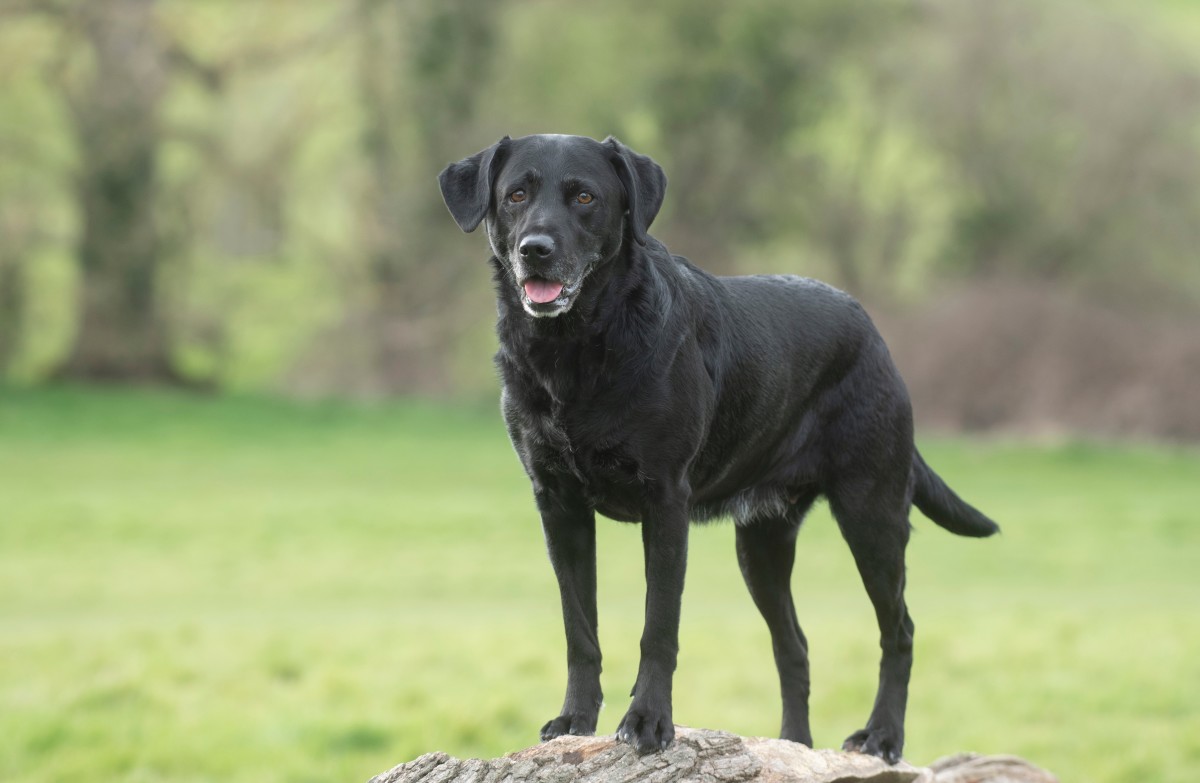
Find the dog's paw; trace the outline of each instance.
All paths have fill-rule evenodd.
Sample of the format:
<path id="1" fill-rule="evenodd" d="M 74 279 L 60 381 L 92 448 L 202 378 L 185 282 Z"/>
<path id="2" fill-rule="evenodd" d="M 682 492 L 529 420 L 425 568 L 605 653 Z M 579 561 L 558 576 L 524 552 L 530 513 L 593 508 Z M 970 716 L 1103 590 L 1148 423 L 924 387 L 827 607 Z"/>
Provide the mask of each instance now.
<path id="1" fill-rule="evenodd" d="M 635 701 L 620 723 L 616 733 L 617 740 L 632 745 L 641 754 L 664 750 L 672 743 L 675 733 L 670 708 L 665 709 L 639 706 Z"/>
<path id="2" fill-rule="evenodd" d="M 558 716 L 546 723 L 540 730 L 540 737 L 542 741 L 548 741 L 563 735 L 589 736 L 594 735 L 597 721 L 597 715 L 586 716 L 576 713 L 569 713 Z"/>
<path id="3" fill-rule="evenodd" d="M 876 756 L 891 764 L 897 764 L 900 760 L 903 747 L 903 734 L 899 731 L 890 731 L 878 728 L 868 728 L 857 731 L 847 738 L 843 744 L 843 750 Z"/>

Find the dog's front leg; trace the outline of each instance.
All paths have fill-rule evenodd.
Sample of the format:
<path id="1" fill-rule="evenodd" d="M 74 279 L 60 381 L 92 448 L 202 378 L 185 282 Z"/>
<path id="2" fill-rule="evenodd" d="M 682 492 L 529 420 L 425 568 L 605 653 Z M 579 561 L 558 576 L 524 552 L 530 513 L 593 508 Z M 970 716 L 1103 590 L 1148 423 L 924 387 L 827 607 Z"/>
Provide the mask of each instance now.
<path id="1" fill-rule="evenodd" d="M 543 742 L 566 734 L 579 735 L 594 735 L 602 697 L 600 682 L 601 658 L 597 627 L 595 513 L 578 494 L 552 494 L 542 491 L 537 496 L 548 553 L 558 581 L 567 643 L 568 681 L 561 713 L 542 727 L 540 735 Z"/>
<path id="2" fill-rule="evenodd" d="M 641 658 L 631 706 L 618 727 L 617 738 L 634 746 L 642 753 L 665 749 L 674 738 L 672 710 L 672 686 L 677 657 L 681 602 L 686 568 L 688 537 L 688 492 L 681 489 L 647 508 L 642 521 L 642 530 L 647 588 L 645 622 L 641 643 Z"/>

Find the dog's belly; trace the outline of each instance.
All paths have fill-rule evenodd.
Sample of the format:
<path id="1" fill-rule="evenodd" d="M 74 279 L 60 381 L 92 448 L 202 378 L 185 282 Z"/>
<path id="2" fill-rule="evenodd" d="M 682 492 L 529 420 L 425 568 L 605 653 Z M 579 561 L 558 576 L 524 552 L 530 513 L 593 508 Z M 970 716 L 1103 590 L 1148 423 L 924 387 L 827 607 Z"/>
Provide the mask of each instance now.
<path id="1" fill-rule="evenodd" d="M 758 519 L 786 517 L 795 506 L 805 510 L 820 492 L 815 486 L 780 487 L 761 485 L 747 488 L 730 496 L 718 499 L 697 501 L 689 510 L 689 516 L 693 521 L 702 522 L 724 518 L 731 518 L 739 524 L 748 524 Z M 641 505 L 636 498 L 592 497 L 592 504 L 598 512 L 610 519 L 622 522 L 641 522 Z"/>
<path id="2" fill-rule="evenodd" d="M 614 503 L 604 500 L 594 503 L 595 508 L 599 513 L 608 518 L 620 522 L 627 522 L 636 523 L 641 521 L 641 510 L 634 505 L 618 503 Z"/>
<path id="3" fill-rule="evenodd" d="M 730 444 L 714 443 L 715 453 L 707 450 L 688 473 L 692 491 L 688 511 L 689 517 L 697 522 L 729 517 L 744 525 L 756 519 L 787 516 L 796 505 L 807 507 L 818 493 L 806 428 L 800 427 L 800 436 L 780 439 L 784 446 L 770 449 L 774 459 L 764 460 L 759 450 L 740 450 L 737 442 Z M 517 419 L 526 426 L 517 429 L 518 451 L 533 471 L 548 476 L 558 476 L 578 485 L 590 506 L 605 517 L 622 522 L 640 522 L 655 493 L 654 472 L 641 464 L 639 453 L 615 436 L 589 441 L 561 419 L 550 416 Z"/>
<path id="4" fill-rule="evenodd" d="M 592 452 L 580 467 L 584 478 L 586 491 L 594 508 L 609 519 L 625 522 L 639 522 L 641 518 L 646 499 L 645 479 L 639 471 L 636 462 L 617 452 Z"/>
<path id="5" fill-rule="evenodd" d="M 808 506 L 819 492 L 816 481 L 795 461 L 788 465 L 760 467 L 760 471 L 724 473 L 719 482 L 694 485 L 688 514 L 696 522 L 730 517 L 741 524 L 758 518 L 786 516 L 794 505 Z M 650 480 L 632 457 L 619 449 L 590 449 L 576 452 L 572 458 L 560 452 L 551 458 L 560 471 L 572 473 L 581 480 L 589 503 L 603 516 L 620 522 L 640 522 L 651 493 Z"/>

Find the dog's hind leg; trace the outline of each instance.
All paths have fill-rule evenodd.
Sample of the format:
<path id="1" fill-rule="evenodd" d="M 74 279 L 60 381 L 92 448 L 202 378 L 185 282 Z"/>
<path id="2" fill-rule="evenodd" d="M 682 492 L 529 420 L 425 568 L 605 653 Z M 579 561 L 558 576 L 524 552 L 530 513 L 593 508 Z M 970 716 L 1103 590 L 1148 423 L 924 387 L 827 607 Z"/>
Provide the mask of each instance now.
<path id="1" fill-rule="evenodd" d="M 802 517 L 813 499 L 808 498 L 785 517 L 758 519 L 736 525 L 736 542 L 738 560 L 745 582 L 756 605 L 769 627 L 782 697 L 782 719 L 781 738 L 812 746 L 808 707 L 810 688 L 807 642 L 796 616 L 790 585 L 797 535 Z"/>
<path id="2" fill-rule="evenodd" d="M 904 742 L 904 723 L 912 659 L 914 627 L 904 599 L 905 577 L 904 555 L 910 529 L 904 488 L 893 483 L 863 480 L 850 483 L 843 483 L 829 491 L 830 505 L 844 537 L 849 545 L 877 617 L 880 633 L 881 658 L 878 689 L 874 706 L 865 728 L 854 733 L 844 743 L 844 749 L 878 756 L 893 764 L 900 759 Z"/>

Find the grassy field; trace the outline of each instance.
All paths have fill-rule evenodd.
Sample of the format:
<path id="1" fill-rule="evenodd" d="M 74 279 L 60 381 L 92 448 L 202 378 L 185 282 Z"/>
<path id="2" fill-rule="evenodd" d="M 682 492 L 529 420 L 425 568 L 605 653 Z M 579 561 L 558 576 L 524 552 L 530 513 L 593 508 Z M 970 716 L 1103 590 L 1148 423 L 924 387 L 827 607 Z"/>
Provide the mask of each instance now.
<path id="1" fill-rule="evenodd" d="M 357 781 L 428 750 L 489 756 L 527 746 L 560 703 L 565 658 L 555 589 L 526 484 L 495 412 L 409 404 L 374 407 L 191 397 L 159 393 L 0 390 L 0 781 Z M 1193 781 L 1200 770 L 1200 453 L 1150 446 L 1043 445 L 938 440 L 921 443 L 927 458 L 952 485 L 1003 523 L 1004 536 L 983 542 L 956 538 L 918 516 L 910 554 L 910 604 L 918 627 L 906 757 L 918 764 L 960 750 L 1019 753 L 1074 781 Z M 694 530 L 674 713 L 678 722 L 764 736 L 777 731 L 778 699 L 768 637 L 739 579 L 728 524 Z M 801 535 L 794 586 L 814 660 L 813 728 L 818 746 L 835 746 L 867 717 L 874 689 L 877 640 L 873 617 L 845 546 L 824 509 L 817 510 Z M 600 604 L 607 704 L 600 730 L 614 730 L 635 672 L 642 599 L 640 540 L 636 527 L 609 523 L 600 527 Z"/>

